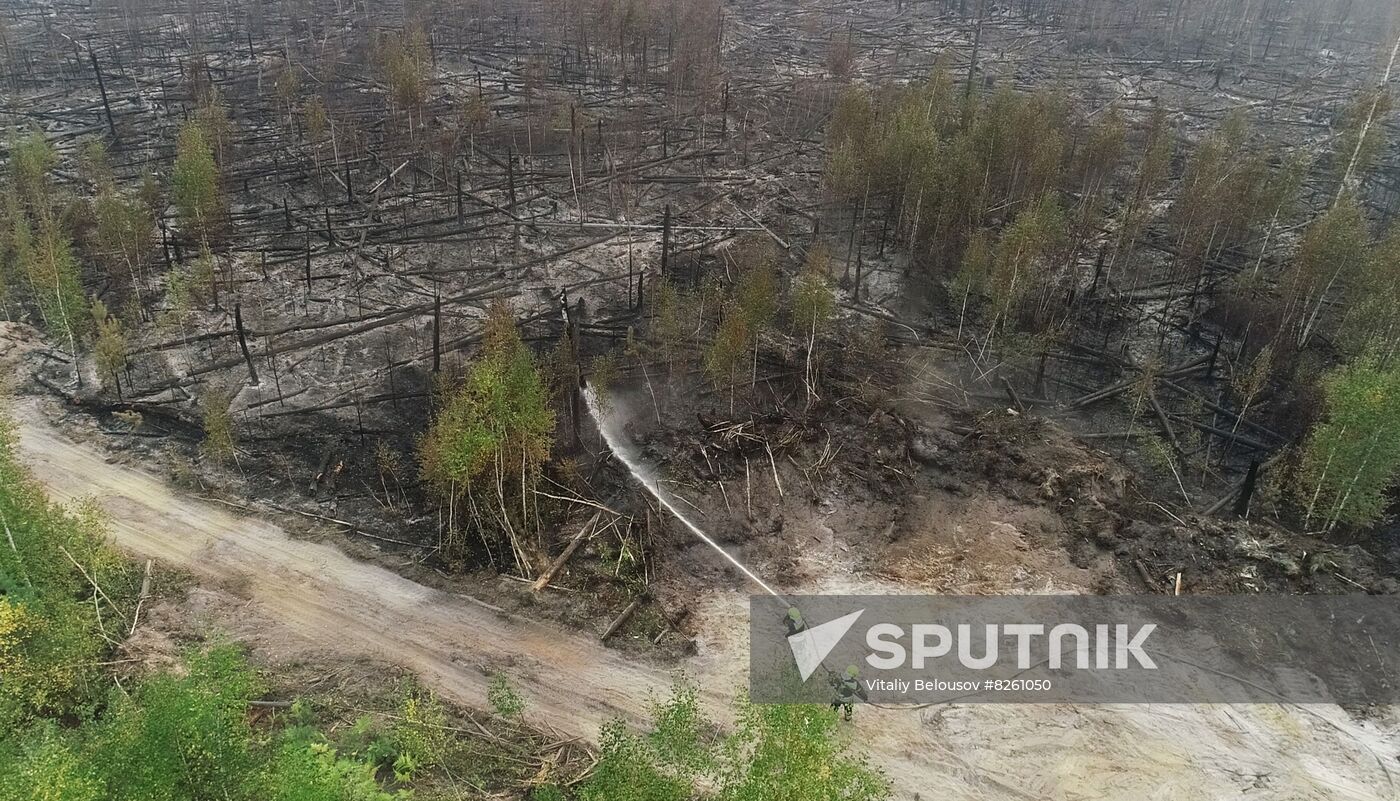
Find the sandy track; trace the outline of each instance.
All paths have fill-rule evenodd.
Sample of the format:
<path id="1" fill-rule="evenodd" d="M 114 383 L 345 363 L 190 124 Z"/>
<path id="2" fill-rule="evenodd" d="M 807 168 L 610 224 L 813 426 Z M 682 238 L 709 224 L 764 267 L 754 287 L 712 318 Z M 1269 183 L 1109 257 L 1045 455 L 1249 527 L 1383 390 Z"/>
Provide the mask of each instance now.
<path id="1" fill-rule="evenodd" d="M 509 676 L 528 700 L 530 720 L 590 739 L 608 718 L 641 719 L 650 693 L 665 694 L 671 683 L 668 671 L 628 660 L 590 636 L 498 611 L 474 599 L 425 587 L 381 567 L 353 559 L 330 545 L 294 539 L 278 526 L 213 503 L 183 496 L 162 480 L 135 467 L 113 463 L 91 445 L 77 443 L 51 425 L 42 403 L 30 400 L 16 409 L 21 455 L 57 500 L 94 499 L 110 516 L 110 533 L 118 546 L 139 557 L 155 558 L 247 597 L 257 617 L 274 621 L 304 643 L 309 659 L 329 654 L 380 659 L 407 668 L 450 700 L 484 706 L 488 677 L 497 670 Z M 921 712 L 862 709 L 851 737 L 894 779 L 897 798 L 984 799 L 1341 799 L 1369 801 L 1396 798 L 1390 770 L 1399 751 L 1393 732 L 1354 722 L 1334 707 L 1307 713 L 1280 707 L 1168 706 L 1081 707 L 1048 706 L 957 706 Z M 721 715 L 746 672 L 743 596 L 726 590 L 701 601 L 707 624 L 700 655 L 683 666 L 699 682 L 705 704 Z"/>
<path id="2" fill-rule="evenodd" d="M 426 587 L 383 568 L 351 558 L 330 545 L 294 539 L 276 525 L 203 500 L 178 496 L 168 484 L 141 470 L 108 462 L 96 448 L 75 442 L 43 422 L 38 404 L 27 404 L 19 418 L 20 451 L 31 470 L 59 501 L 92 497 L 110 517 L 109 534 L 124 551 L 189 570 L 202 580 L 233 588 L 256 605 L 257 611 L 320 649 L 355 657 L 370 656 L 408 668 L 455 701 L 482 705 L 491 673 L 498 670 L 525 687 L 533 718 L 572 734 L 594 737 L 599 724 L 614 716 L 639 717 L 648 691 L 665 692 L 671 684 L 667 673 L 633 663 L 592 639 L 502 612 L 471 598 Z"/>

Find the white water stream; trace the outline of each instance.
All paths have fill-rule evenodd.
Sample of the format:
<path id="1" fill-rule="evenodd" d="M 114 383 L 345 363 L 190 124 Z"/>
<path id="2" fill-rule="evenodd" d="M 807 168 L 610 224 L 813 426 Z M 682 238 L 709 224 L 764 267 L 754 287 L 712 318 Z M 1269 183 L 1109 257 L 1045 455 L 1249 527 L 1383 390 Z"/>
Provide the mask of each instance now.
<path id="1" fill-rule="evenodd" d="M 716 551 L 766 592 L 780 599 L 784 598 L 746 566 L 716 542 L 675 505 L 669 493 L 662 489 L 659 478 L 652 467 L 642 462 L 634 447 L 619 428 L 618 423 L 602 413 L 592 387 L 584 387 L 581 391 L 590 414 L 607 444 L 617 458 L 624 464 L 634 477 L 651 495 L 692 533 Z"/>

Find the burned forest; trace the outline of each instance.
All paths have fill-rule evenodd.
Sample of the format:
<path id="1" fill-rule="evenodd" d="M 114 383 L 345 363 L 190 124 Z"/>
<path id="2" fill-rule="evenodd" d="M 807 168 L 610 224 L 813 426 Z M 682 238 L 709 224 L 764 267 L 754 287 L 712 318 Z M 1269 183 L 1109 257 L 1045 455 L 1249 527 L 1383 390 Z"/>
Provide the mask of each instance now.
<path id="1" fill-rule="evenodd" d="M 750 700 L 750 597 L 849 596 L 1400 596 L 1400 110 L 1400 10 L 1385 0 L 668 0 L 7 0 L 0 4 L 0 524 L 0 798 L 427 798 L 609 799 L 1396 798 L 1400 721 L 1392 704 L 1115 705 L 934 703 L 792 706 Z M 808 628 L 793 604 L 787 635 Z"/>

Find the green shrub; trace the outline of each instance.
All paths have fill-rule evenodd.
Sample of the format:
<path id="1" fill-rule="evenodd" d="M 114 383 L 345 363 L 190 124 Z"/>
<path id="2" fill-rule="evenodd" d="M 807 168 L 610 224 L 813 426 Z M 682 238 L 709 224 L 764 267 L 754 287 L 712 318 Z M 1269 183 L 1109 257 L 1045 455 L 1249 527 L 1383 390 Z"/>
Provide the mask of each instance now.
<path id="1" fill-rule="evenodd" d="M 493 677 L 488 686 L 488 701 L 499 716 L 515 723 L 522 723 L 526 703 L 504 675 L 498 674 Z"/>

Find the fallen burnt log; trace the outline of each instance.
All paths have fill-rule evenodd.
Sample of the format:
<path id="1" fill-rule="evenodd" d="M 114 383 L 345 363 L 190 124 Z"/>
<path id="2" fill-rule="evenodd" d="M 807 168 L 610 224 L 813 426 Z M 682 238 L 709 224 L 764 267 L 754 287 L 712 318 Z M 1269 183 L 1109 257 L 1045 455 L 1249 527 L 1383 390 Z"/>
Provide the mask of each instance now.
<path id="1" fill-rule="evenodd" d="M 1138 375 L 1118 381 L 1101 389 L 1076 399 L 1065 405 L 1067 409 L 1074 410 L 1115 397 L 1132 387 L 1142 378 Z M 1189 362 L 1169 368 L 1159 374 L 1156 378 L 1176 378 L 1185 376 L 1202 370 L 1209 363 L 1209 357 L 1202 357 Z"/>
<path id="2" fill-rule="evenodd" d="M 59 384 L 41 373 L 35 373 L 34 380 L 69 405 L 90 413 L 103 414 L 122 412 L 134 412 L 143 416 L 156 417 L 176 425 L 182 435 L 197 439 L 203 429 L 202 421 L 194 414 L 176 405 L 177 401 L 110 401 L 97 394 L 81 394 Z"/>

